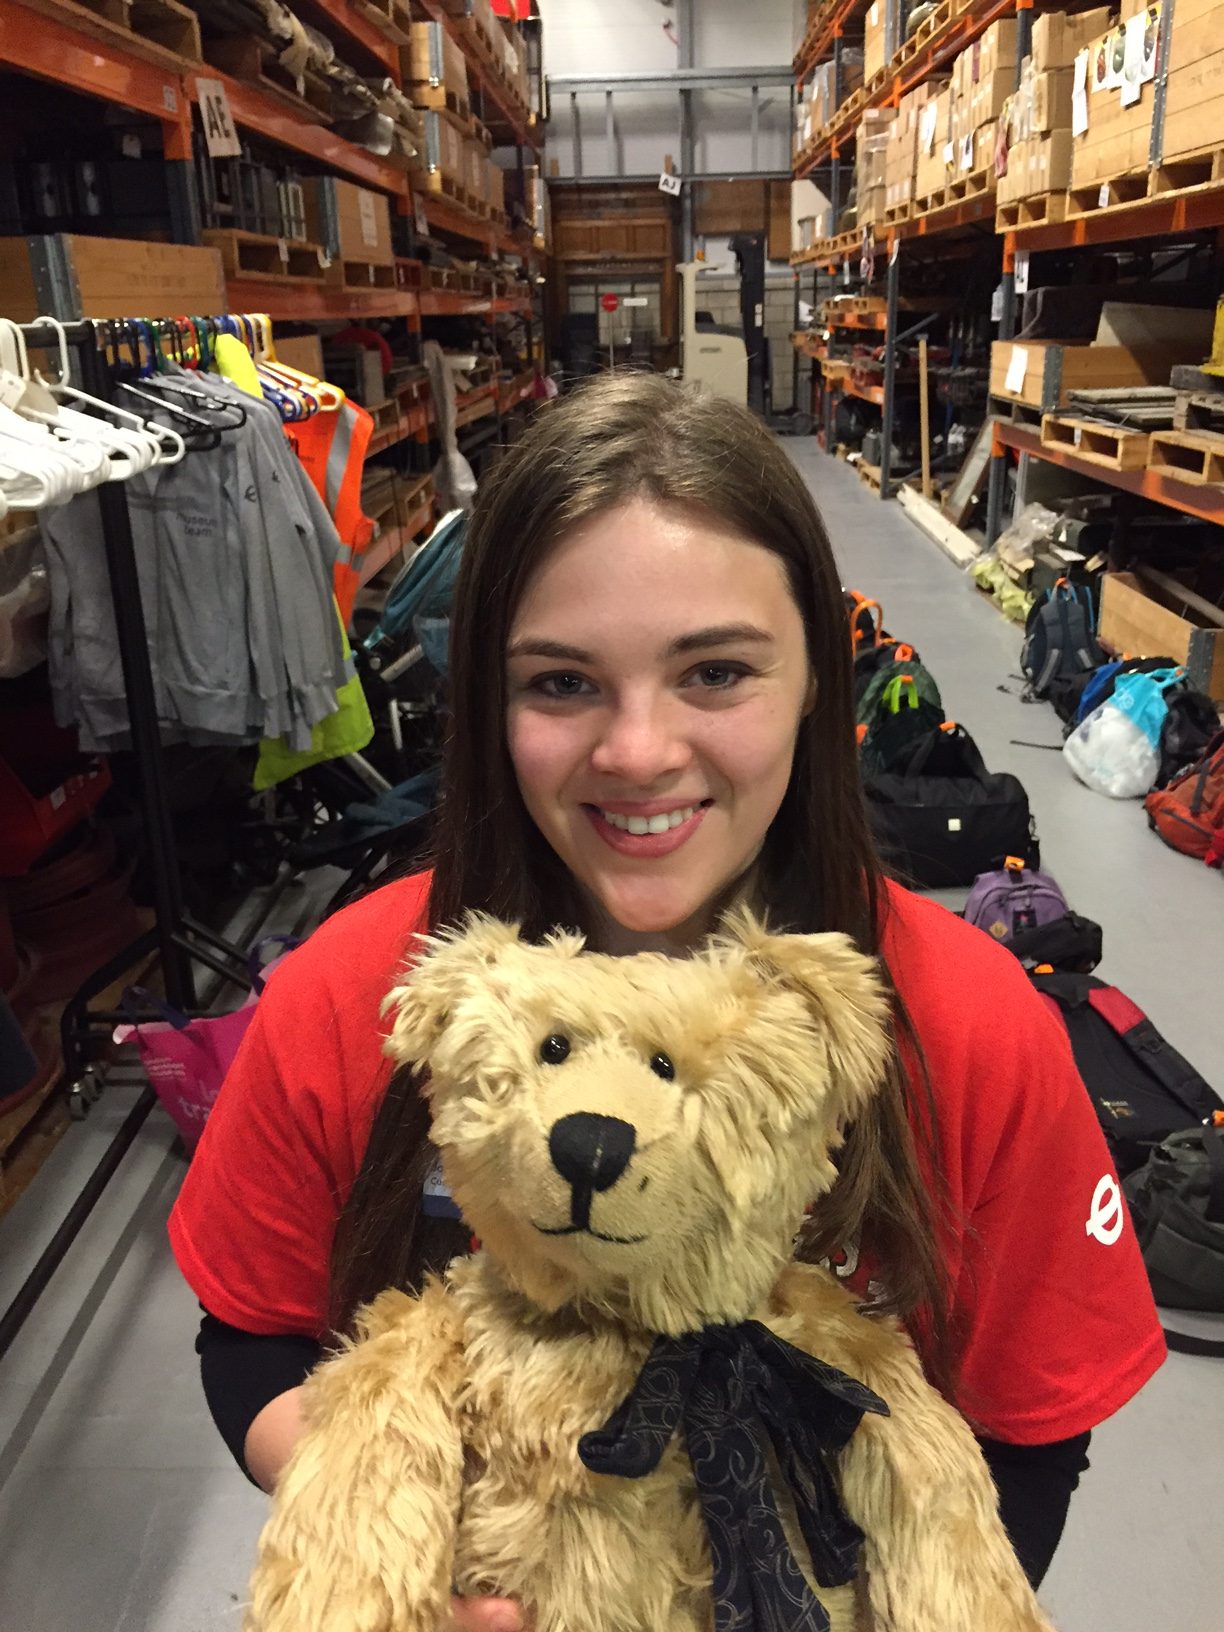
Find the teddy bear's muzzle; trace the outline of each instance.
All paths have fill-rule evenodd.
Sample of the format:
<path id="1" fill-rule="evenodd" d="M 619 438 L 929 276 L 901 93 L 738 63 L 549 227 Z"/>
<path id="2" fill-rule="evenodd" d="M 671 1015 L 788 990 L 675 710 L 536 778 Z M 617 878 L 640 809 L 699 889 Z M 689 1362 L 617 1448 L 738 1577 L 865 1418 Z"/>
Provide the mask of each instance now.
<path id="1" fill-rule="evenodd" d="M 550 1128 L 548 1146 L 552 1165 L 570 1187 L 570 1220 L 566 1225 L 549 1227 L 536 1224 L 542 1234 L 554 1236 L 584 1233 L 604 1241 L 622 1245 L 636 1244 L 642 1237 L 613 1236 L 592 1228 L 591 1207 L 594 1195 L 611 1189 L 626 1171 L 634 1152 L 638 1132 L 633 1124 L 622 1119 L 586 1112 L 576 1112 L 560 1117 Z"/>

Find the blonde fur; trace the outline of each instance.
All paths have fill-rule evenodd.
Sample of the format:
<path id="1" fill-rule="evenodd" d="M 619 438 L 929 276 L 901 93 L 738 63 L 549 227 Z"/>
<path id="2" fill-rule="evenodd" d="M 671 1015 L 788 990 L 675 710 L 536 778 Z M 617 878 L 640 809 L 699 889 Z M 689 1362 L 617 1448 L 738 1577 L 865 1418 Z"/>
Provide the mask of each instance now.
<path id="1" fill-rule="evenodd" d="M 434 1135 L 451 1189 L 484 1247 L 415 1297 L 387 1291 L 363 1313 L 356 1336 L 307 1383 L 305 1433 L 281 1480 L 261 1543 L 246 1632 L 438 1632 L 450 1590 L 518 1597 L 537 1632 L 707 1632 L 712 1625 L 711 1568 L 693 1477 L 678 1437 L 655 1473 L 638 1481 L 590 1474 L 578 1458 L 579 1437 L 604 1423 L 632 1386 L 655 1336 L 757 1317 L 785 1339 L 866 1383 L 890 1404 L 889 1418 L 866 1417 L 839 1460 L 843 1502 L 866 1536 L 861 1581 L 832 1590 L 811 1582 L 839 1632 L 1050 1632 L 1000 1524 L 991 1478 L 968 1426 L 926 1382 L 910 1343 L 896 1322 L 863 1318 L 848 1292 L 823 1270 L 790 1261 L 804 1205 L 831 1185 L 844 1128 L 882 1075 L 888 1051 L 886 998 L 874 964 L 841 935 L 773 936 L 741 910 L 695 959 L 590 955 L 573 935 L 530 947 L 508 926 L 474 915 L 461 933 L 435 938 L 388 1000 L 391 1056 L 427 1068 Z M 622 1178 L 592 1199 L 591 1233 L 541 1234 L 569 1218 L 570 1190 L 549 1158 L 549 1129 L 576 1110 L 633 1123 L 634 1151 Z M 561 1065 L 541 1060 L 541 1040 L 557 1032 L 572 1043 Z M 659 1050 L 675 1063 L 674 1081 L 650 1070 Z M 791 1519 L 795 1556 L 806 1557 Z"/>

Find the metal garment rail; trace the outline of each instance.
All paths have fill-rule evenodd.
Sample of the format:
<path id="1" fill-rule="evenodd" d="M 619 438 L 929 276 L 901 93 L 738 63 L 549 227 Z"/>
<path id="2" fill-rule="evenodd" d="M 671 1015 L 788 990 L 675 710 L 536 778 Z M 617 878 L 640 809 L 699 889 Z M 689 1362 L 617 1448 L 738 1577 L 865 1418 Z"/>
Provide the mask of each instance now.
<path id="1" fill-rule="evenodd" d="M 186 913 L 176 853 L 161 747 L 156 700 L 127 501 L 120 482 L 108 482 L 96 489 L 130 724 L 132 751 L 138 773 L 141 809 L 152 880 L 155 924 L 88 978 L 67 1005 L 60 1025 L 64 1065 L 62 1084 L 71 1092 L 85 1069 L 91 1032 L 104 1032 L 128 1015 L 89 1009 L 90 1002 L 118 978 L 154 952 L 159 954 L 168 1002 L 187 1013 L 197 1012 L 192 963 L 202 965 L 225 983 L 248 985 L 246 962 L 240 950 Z M 0 1358 L 6 1352 L 83 1225 L 155 1103 L 152 1089 L 144 1091 L 0 1322 Z M 63 325 L 63 335 L 75 355 L 74 377 L 89 394 L 109 400 L 113 384 L 102 346 L 102 329 L 90 321 Z M 47 325 L 23 325 L 28 347 L 57 351 L 61 330 Z"/>

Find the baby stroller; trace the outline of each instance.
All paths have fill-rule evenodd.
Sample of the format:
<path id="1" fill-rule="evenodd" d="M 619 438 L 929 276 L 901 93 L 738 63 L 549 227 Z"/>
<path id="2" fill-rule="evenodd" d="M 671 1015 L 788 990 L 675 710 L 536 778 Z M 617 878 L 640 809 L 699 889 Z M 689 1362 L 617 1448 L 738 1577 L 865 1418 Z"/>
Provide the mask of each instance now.
<path id="1" fill-rule="evenodd" d="M 468 522 L 464 512 L 456 510 L 447 513 L 393 583 L 372 626 L 357 635 L 354 656 L 377 728 L 375 740 L 365 752 L 313 768 L 301 777 L 303 795 L 314 805 L 312 830 L 291 848 L 289 862 L 300 870 L 331 864 L 349 875 L 329 904 L 329 913 L 366 888 L 380 868 L 409 865 L 426 851 L 437 788 L 444 720 L 451 605 Z"/>

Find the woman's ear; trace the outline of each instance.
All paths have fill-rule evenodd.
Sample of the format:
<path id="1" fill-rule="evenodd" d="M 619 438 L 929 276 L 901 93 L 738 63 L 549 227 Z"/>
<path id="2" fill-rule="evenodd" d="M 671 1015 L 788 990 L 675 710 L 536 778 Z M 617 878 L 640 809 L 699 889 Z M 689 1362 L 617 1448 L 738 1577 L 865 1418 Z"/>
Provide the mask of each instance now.
<path id="1" fill-rule="evenodd" d="M 519 945 L 519 929 L 484 914 L 470 913 L 461 927 L 418 938 L 421 954 L 410 961 L 399 984 L 385 998 L 381 1013 L 393 1015 L 391 1029 L 384 1043 L 384 1052 L 398 1063 L 418 1067 L 427 1064 L 436 1043 L 456 1007 L 483 983 L 489 971 L 510 947 Z"/>

